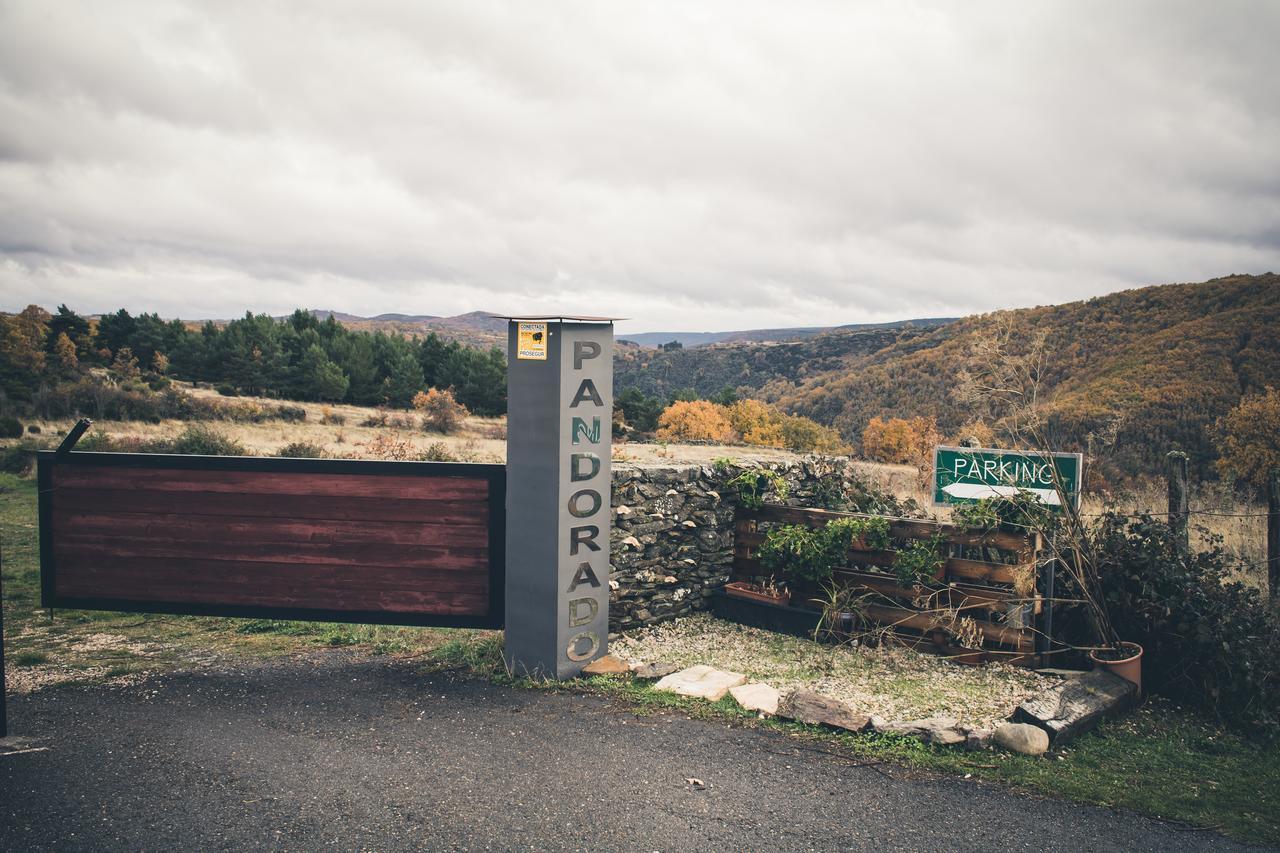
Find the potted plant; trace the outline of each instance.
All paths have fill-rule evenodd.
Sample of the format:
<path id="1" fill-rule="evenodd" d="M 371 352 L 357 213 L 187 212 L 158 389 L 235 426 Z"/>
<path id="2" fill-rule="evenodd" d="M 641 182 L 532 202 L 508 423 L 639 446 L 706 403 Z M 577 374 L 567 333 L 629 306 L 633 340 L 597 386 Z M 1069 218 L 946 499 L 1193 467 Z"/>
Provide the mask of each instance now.
<path id="1" fill-rule="evenodd" d="M 745 581 L 736 581 L 725 584 L 725 592 L 732 596 L 745 599 L 786 606 L 790 603 L 791 593 L 785 582 L 776 582 L 774 577 L 770 576 L 767 580 L 757 582 Z"/>

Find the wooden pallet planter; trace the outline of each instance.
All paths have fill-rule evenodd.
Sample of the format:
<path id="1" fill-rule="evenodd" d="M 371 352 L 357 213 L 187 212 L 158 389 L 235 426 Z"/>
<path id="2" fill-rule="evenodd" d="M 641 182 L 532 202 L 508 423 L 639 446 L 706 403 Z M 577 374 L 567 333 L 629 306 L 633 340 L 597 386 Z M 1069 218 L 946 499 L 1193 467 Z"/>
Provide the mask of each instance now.
<path id="1" fill-rule="evenodd" d="M 946 545 L 967 555 L 946 558 L 942 582 L 936 587 L 904 587 L 889 570 L 894 562 L 895 550 L 849 549 L 848 565 L 834 570 L 832 579 L 857 593 L 873 593 L 875 601 L 865 607 L 865 615 L 878 625 L 889 628 L 911 645 L 949 655 L 966 664 L 998 660 L 1033 666 L 1037 660 L 1036 629 L 1008 620 L 1024 600 L 1013 588 L 1017 577 L 1029 571 L 1036 577 L 1041 541 L 1036 533 L 1022 534 L 1003 531 L 979 532 L 944 523 L 888 517 L 890 536 L 895 543 L 940 536 Z M 868 517 L 862 514 L 793 507 L 768 506 L 758 509 L 740 508 L 736 520 L 732 580 L 759 582 L 770 574 L 758 561 L 755 550 L 765 541 L 769 524 L 800 524 L 819 528 L 835 518 Z M 973 620 L 983 638 L 983 649 L 957 647 L 937 614 L 956 612 Z M 790 609 L 818 612 L 816 584 L 794 583 Z M 1023 614 L 1041 617 L 1046 608 L 1037 588 Z"/>

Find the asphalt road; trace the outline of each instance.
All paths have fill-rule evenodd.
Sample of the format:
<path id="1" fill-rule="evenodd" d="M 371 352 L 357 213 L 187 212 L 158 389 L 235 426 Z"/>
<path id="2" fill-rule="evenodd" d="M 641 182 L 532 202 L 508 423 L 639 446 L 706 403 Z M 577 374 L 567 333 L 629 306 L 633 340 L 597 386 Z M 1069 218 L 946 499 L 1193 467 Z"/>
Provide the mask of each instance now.
<path id="1" fill-rule="evenodd" d="M 160 676 L 140 686 L 55 689 L 11 700 L 11 731 L 29 751 L 0 756 L 0 850 L 341 849 L 826 850 L 1243 850 L 1213 833 L 1190 831 L 1125 813 L 1019 796 L 978 784 L 858 766 L 825 753 L 799 750 L 782 735 L 673 716 L 639 717 L 598 698 L 502 688 L 485 683 L 419 675 L 409 663 L 336 654 Z"/>

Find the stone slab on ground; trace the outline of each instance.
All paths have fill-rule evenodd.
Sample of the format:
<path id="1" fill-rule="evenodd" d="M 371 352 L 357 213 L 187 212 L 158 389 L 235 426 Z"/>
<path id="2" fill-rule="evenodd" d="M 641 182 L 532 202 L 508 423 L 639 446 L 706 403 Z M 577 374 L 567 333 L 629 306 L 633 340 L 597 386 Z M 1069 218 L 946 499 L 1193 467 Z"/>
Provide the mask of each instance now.
<path id="1" fill-rule="evenodd" d="M 794 690 L 785 695 L 779 704 L 778 715 L 797 721 L 812 724 L 819 724 L 854 731 L 863 731 L 871 721 L 867 714 L 860 714 L 844 702 L 811 691 L 801 690 Z"/>
<path id="2" fill-rule="evenodd" d="M 966 742 L 967 731 L 959 725 L 955 718 L 945 717 L 934 717 L 903 722 L 895 721 L 887 722 L 873 718 L 873 729 L 878 732 L 916 738 L 932 744 L 945 746 L 962 744 Z"/>
<path id="3" fill-rule="evenodd" d="M 657 682 L 655 689 L 676 693 L 680 695 L 706 699 L 713 702 L 722 699 L 731 688 L 746 683 L 747 677 L 742 674 L 719 670 L 707 665 L 699 664 L 671 674 L 664 677 Z"/>
<path id="4" fill-rule="evenodd" d="M 993 739 L 996 744 L 1008 750 L 1034 756 L 1044 754 L 1049 748 L 1049 736 L 1043 729 L 1031 724 L 1006 722 L 997 727 L 994 733 Z"/>
<path id="5" fill-rule="evenodd" d="M 1016 709 L 1012 718 L 1016 722 L 1028 723 L 1042 728 L 1056 745 L 1093 728 L 1105 717 L 1126 711 L 1137 699 L 1137 688 L 1133 683 L 1105 671 L 1096 670 L 1062 682 L 1026 700 Z"/>
<path id="6" fill-rule="evenodd" d="M 655 662 L 653 663 L 642 663 L 637 665 L 632 668 L 632 673 L 635 678 L 643 680 L 657 680 L 678 671 L 681 668 L 675 664 Z"/>
<path id="7" fill-rule="evenodd" d="M 632 670 L 627 663 L 610 654 L 606 654 L 585 666 L 582 671 L 584 675 L 629 674 Z"/>
<path id="8" fill-rule="evenodd" d="M 729 692 L 741 707 L 749 711 L 753 711 L 776 716 L 780 698 L 780 692 L 771 686 L 762 682 L 754 682 L 731 688 Z"/>

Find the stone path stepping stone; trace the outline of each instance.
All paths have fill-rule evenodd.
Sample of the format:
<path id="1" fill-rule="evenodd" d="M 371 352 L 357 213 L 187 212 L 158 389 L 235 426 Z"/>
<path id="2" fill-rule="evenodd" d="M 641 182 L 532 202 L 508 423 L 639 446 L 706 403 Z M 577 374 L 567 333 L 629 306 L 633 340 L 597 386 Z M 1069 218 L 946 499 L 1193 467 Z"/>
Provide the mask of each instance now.
<path id="1" fill-rule="evenodd" d="M 632 669 L 632 673 L 635 678 L 643 680 L 655 680 L 660 679 L 679 670 L 679 666 L 668 663 L 655 662 L 651 663 L 643 663 L 636 666 Z"/>
<path id="2" fill-rule="evenodd" d="M 858 713 L 844 702 L 811 691 L 795 690 L 787 694 L 779 704 L 779 716 L 810 724 L 821 724 L 853 731 L 860 731 L 866 728 L 871 721 L 868 715 Z"/>
<path id="3" fill-rule="evenodd" d="M 586 675 L 629 674 L 631 669 L 628 663 L 610 654 L 607 654 L 589 663 L 581 672 Z"/>
<path id="4" fill-rule="evenodd" d="M 1049 747 L 1049 735 L 1042 729 L 1031 724 L 1006 722 L 1001 724 L 996 728 L 993 738 L 994 742 L 1007 750 L 1035 756 L 1045 753 Z"/>
<path id="5" fill-rule="evenodd" d="M 873 718 L 873 729 L 878 732 L 916 738 L 935 745 L 958 745 L 966 742 L 967 731 L 958 725 L 957 719 L 945 717 L 937 717 L 901 722 L 886 722 Z"/>
<path id="6" fill-rule="evenodd" d="M 1062 682 L 1024 701 L 1016 710 L 1012 720 L 1035 725 L 1047 732 L 1052 741 L 1056 745 L 1091 729 L 1106 716 L 1122 712 L 1130 707 L 1137 698 L 1137 688 L 1132 682 L 1101 670 L 1096 670 Z"/>
<path id="7" fill-rule="evenodd" d="M 776 715 L 780 698 L 780 694 L 778 690 L 767 684 L 760 682 L 755 682 L 734 687 L 730 689 L 730 693 L 740 706 L 746 710 L 772 715 Z"/>
<path id="8" fill-rule="evenodd" d="M 747 678 L 742 674 L 718 670 L 708 665 L 696 665 L 666 676 L 657 682 L 654 689 L 672 692 L 681 695 L 706 699 L 713 702 L 722 699 L 730 689 L 746 682 Z"/>

